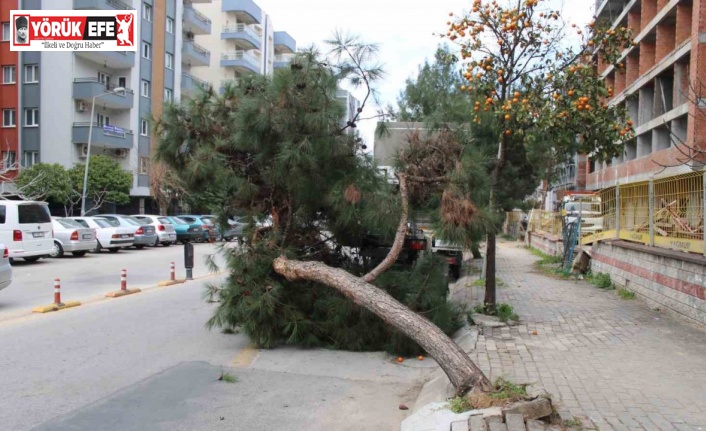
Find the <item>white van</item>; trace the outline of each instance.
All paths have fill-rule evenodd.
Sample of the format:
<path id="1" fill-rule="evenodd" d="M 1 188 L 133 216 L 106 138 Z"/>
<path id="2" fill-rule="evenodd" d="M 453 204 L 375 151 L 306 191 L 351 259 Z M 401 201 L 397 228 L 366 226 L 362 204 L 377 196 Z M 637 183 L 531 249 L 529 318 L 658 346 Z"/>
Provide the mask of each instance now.
<path id="1" fill-rule="evenodd" d="M 46 202 L 24 201 L 0 200 L 0 242 L 5 244 L 8 248 L 11 261 L 17 258 L 22 258 L 26 261 L 31 262 L 37 261 L 42 257 L 49 257 L 53 250 L 53 233 L 50 213 Z"/>

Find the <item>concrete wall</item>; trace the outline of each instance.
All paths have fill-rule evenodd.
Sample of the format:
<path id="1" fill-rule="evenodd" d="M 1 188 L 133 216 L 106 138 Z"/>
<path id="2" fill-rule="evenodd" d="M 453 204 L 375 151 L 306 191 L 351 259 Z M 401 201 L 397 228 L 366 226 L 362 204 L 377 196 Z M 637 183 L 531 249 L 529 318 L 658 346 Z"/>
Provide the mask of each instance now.
<path id="1" fill-rule="evenodd" d="M 597 243 L 593 246 L 591 264 L 592 273 L 609 273 L 614 284 L 634 292 L 650 306 L 670 312 L 702 324 L 706 324 L 706 299 L 704 286 L 706 281 L 706 258 L 698 255 L 668 250 L 652 248 L 647 246 L 619 241 Z"/>
<path id="2" fill-rule="evenodd" d="M 537 249 L 550 256 L 558 256 L 563 254 L 563 243 L 561 239 L 557 237 L 548 236 L 537 232 L 528 232 L 526 239 L 527 245 L 533 248 Z"/>

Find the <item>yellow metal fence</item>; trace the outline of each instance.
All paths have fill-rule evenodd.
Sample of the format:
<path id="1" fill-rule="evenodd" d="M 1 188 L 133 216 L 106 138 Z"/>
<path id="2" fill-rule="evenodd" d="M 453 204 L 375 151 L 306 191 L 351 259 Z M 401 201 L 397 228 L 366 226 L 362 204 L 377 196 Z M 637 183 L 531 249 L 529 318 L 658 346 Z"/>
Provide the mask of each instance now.
<path id="1" fill-rule="evenodd" d="M 607 239 L 621 239 L 653 246 L 701 254 L 706 254 L 704 235 L 704 221 L 705 211 L 704 192 L 705 172 L 694 172 L 686 174 L 640 182 L 619 185 L 603 189 L 596 193 L 587 213 L 581 220 L 580 243 L 584 245 Z M 533 210 L 530 214 L 528 230 L 533 231 L 542 231 L 562 237 L 561 214 L 538 210 Z"/>

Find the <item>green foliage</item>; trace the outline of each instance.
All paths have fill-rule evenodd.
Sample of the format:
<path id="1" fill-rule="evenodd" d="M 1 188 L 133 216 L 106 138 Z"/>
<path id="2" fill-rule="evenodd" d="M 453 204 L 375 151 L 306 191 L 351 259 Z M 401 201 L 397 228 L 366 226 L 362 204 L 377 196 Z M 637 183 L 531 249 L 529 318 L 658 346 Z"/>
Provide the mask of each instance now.
<path id="1" fill-rule="evenodd" d="M 618 295 L 623 299 L 630 300 L 635 299 L 636 296 L 634 292 L 624 288 L 622 288 L 618 291 Z"/>
<path id="2" fill-rule="evenodd" d="M 474 409 L 470 402 L 469 398 L 466 396 L 457 396 L 449 400 L 449 409 L 453 412 L 457 414 L 472 410 Z"/>
<path id="3" fill-rule="evenodd" d="M 516 384 L 502 377 L 498 377 L 494 383 L 495 391 L 490 393 L 490 397 L 500 400 L 513 401 L 518 401 L 527 397 L 527 388 L 528 384 Z"/>
<path id="4" fill-rule="evenodd" d="M 93 202 L 94 206 L 98 207 L 104 203 L 108 202 L 118 204 L 124 204 L 129 202 L 129 192 L 133 182 L 133 175 L 128 171 L 123 170 L 118 162 L 107 156 L 101 155 L 91 156 L 89 165 L 87 187 L 87 199 Z M 82 191 L 85 168 L 85 164 L 77 164 L 68 171 L 70 177 L 73 185 L 73 189 L 79 192 L 79 197 Z"/>
<path id="5" fill-rule="evenodd" d="M 238 380 L 237 376 L 235 376 L 229 373 L 225 372 L 221 372 L 221 374 L 218 379 L 218 381 L 223 381 L 229 383 L 236 383 Z"/>
<path id="6" fill-rule="evenodd" d="M 77 192 L 72 186 L 71 178 L 68 172 L 62 165 L 58 164 L 38 163 L 28 168 L 24 168 L 15 180 L 15 184 L 24 196 L 33 199 L 45 199 L 53 203 L 62 204 L 66 203 Z"/>
<path id="7" fill-rule="evenodd" d="M 562 256 L 553 256 L 543 253 L 540 249 L 530 248 L 530 252 L 541 259 L 536 263 L 541 265 L 552 264 L 558 264 L 562 263 Z"/>
<path id="8" fill-rule="evenodd" d="M 506 322 L 510 320 L 519 321 L 519 315 L 515 314 L 512 306 L 505 303 L 501 303 L 496 305 L 496 312 L 497 316 L 501 322 Z"/>
<path id="9" fill-rule="evenodd" d="M 608 289 L 613 288 L 613 284 L 610 277 L 609 273 L 596 273 L 589 276 L 589 281 L 597 287 L 604 289 Z"/>
<path id="10" fill-rule="evenodd" d="M 421 349 L 365 308 L 358 307 L 335 289 L 310 281 L 289 281 L 273 270 L 273 259 L 283 255 L 290 259 L 316 261 L 362 276 L 365 264 L 359 258 L 362 241 L 371 231 L 392 240 L 402 213 L 398 187 L 387 182 L 369 155 L 362 152 L 354 132 L 358 116 L 343 127 L 340 122 L 345 108 L 336 97 L 339 85 L 345 81 L 354 86 L 373 82 L 383 73 L 375 61 L 378 47 L 360 42 L 357 38 L 346 38 L 333 43 L 327 58 L 314 48 L 298 53 L 287 68 L 278 69 L 273 76 L 252 75 L 226 87 L 223 95 L 208 91 L 182 104 L 167 106 L 154 134 L 162 138 L 156 151 L 158 161 L 179 173 L 188 194 L 208 190 L 218 195 L 210 208 L 220 219 L 235 212 L 250 220 L 242 247 L 222 250 L 230 274 L 223 284 L 208 286 L 203 296 L 218 303 L 207 327 L 237 328 L 261 348 L 271 348 L 283 343 L 360 351 L 385 349 L 400 355 L 422 353 Z M 460 326 L 459 312 L 446 302 L 447 284 L 443 261 L 431 257 L 419 261 L 414 267 L 395 269 L 377 278 L 375 284 L 449 333 Z M 265 227 L 256 222 L 271 216 L 271 225 Z"/>

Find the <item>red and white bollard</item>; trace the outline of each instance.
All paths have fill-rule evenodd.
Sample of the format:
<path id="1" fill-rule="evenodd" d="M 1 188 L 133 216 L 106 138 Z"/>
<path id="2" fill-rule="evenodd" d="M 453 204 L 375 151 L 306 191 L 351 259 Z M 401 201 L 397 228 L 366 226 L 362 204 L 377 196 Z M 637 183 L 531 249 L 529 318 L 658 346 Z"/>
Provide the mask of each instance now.
<path id="1" fill-rule="evenodd" d="M 59 278 L 55 278 L 54 283 L 54 301 L 55 305 L 61 305 L 60 290 L 60 280 Z"/>
<path id="2" fill-rule="evenodd" d="M 121 272 L 121 289 L 122 291 L 126 291 L 127 287 L 127 273 L 126 269 L 122 269 Z"/>
<path id="3" fill-rule="evenodd" d="M 175 263 L 173 262 L 171 262 L 170 267 L 170 279 L 171 281 L 175 281 L 176 280 L 175 273 Z"/>

